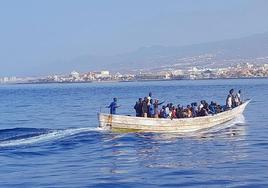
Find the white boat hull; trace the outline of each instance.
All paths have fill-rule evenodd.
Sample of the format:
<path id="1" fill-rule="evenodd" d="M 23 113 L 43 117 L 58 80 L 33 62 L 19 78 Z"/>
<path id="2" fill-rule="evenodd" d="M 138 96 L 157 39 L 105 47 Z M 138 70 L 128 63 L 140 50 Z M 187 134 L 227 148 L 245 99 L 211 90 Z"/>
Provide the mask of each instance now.
<path id="1" fill-rule="evenodd" d="M 109 128 L 113 130 L 127 131 L 142 132 L 166 132 L 187 133 L 194 132 L 202 130 L 211 128 L 215 126 L 229 121 L 242 114 L 245 108 L 250 101 L 248 100 L 239 106 L 230 110 L 219 113 L 215 115 L 211 115 L 202 117 L 190 118 L 171 119 L 155 118 L 151 118 L 137 117 L 121 115 L 114 115 L 106 114 L 102 113 L 98 114 L 99 122 L 99 126 L 105 128 Z"/>

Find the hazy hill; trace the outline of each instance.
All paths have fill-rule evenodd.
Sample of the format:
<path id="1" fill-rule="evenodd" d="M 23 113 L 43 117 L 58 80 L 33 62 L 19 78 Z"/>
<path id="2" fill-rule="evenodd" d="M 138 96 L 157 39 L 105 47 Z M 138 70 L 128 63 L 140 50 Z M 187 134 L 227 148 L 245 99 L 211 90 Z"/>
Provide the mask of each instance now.
<path id="1" fill-rule="evenodd" d="M 210 66 L 211 64 L 216 65 L 225 62 L 228 60 L 253 58 L 263 57 L 268 56 L 268 32 L 264 33 L 258 34 L 247 37 L 236 39 L 227 40 L 209 43 L 196 44 L 185 46 L 159 46 L 143 47 L 133 52 L 110 56 L 97 57 L 89 56 L 85 56 L 74 59 L 64 65 L 67 72 L 74 69 L 82 71 L 87 71 L 107 69 L 113 71 L 122 70 L 145 69 L 154 69 L 163 66 L 176 64 L 181 67 L 185 63 L 191 64 L 202 66 Z M 209 55 L 209 58 L 202 59 L 193 59 L 189 62 L 187 58 L 203 56 L 201 55 Z M 187 59 L 182 60 L 182 58 L 186 58 Z"/>

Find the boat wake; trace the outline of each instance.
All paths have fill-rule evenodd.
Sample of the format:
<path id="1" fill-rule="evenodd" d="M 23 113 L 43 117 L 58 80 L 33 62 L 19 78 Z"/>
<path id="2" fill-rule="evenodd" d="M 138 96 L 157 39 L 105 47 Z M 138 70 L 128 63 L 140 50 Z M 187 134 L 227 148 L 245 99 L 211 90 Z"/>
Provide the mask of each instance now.
<path id="1" fill-rule="evenodd" d="M 57 130 L 49 129 L 41 129 L 21 128 L 14 128 L 16 129 L 1 130 L 0 133 L 5 135 L 5 138 L 0 139 L 0 147 L 13 147 L 25 145 L 30 145 L 39 143 L 48 142 L 56 140 L 75 135 L 88 132 L 97 131 L 102 131 L 102 129 L 100 128 L 80 128 L 60 129 L 55 129 Z"/>
<path id="2" fill-rule="evenodd" d="M 13 129 L 8 129 L 0 130 L 0 148 L 7 147 L 13 147 L 31 145 L 54 141 L 57 140 L 66 138 L 71 136 L 90 132 L 94 132 L 107 131 L 107 130 L 100 128 L 80 128 L 58 129 L 45 129 L 23 128 L 17 128 Z M 235 126 L 237 126 L 245 124 L 245 119 L 242 114 L 233 120 L 223 124 L 214 127 L 209 129 L 191 133 L 181 135 L 169 133 L 157 134 L 157 137 L 165 137 L 165 135 L 168 137 L 215 137 L 215 135 L 224 133 L 229 134 L 228 130 Z M 119 137 L 123 136 L 125 134 L 120 134 Z M 236 131 L 236 129 L 232 129 L 231 131 Z M 116 138 L 113 137 L 112 139 Z M 243 127 L 245 126 L 240 126 Z"/>

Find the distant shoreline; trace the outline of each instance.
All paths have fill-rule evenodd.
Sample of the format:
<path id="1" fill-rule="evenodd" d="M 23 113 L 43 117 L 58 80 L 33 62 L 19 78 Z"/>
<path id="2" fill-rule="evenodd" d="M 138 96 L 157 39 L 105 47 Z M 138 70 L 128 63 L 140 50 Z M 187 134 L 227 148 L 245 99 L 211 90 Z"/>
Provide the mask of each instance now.
<path id="1" fill-rule="evenodd" d="M 205 80 L 237 80 L 242 79 L 240 80 L 251 79 L 267 79 L 268 77 L 242 77 L 240 78 L 212 78 L 194 79 L 153 79 L 135 80 L 118 80 L 100 81 L 89 81 L 71 82 L 34 82 L 16 83 L 8 83 L 0 84 L 1 85 L 15 85 L 32 84 L 41 84 L 39 85 L 46 84 L 75 84 L 92 83 L 114 83 L 131 82 L 148 82 L 165 81 L 183 81 L 187 80 L 192 81 Z"/>

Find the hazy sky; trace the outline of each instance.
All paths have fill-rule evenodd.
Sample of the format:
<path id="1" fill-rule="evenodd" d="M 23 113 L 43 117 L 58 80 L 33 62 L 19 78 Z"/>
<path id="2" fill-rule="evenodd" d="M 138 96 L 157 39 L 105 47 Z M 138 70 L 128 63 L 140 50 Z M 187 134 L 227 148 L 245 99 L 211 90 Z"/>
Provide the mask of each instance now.
<path id="1" fill-rule="evenodd" d="M 181 45 L 205 42 L 241 37 L 257 33 L 268 31 L 268 1 L 264 0 L 0 0 L 0 76 L 46 74 L 51 70 L 53 73 L 53 66 L 48 70 L 42 72 L 42 67 L 48 64 L 66 61 L 84 55 L 105 55 L 121 53 L 134 50 L 143 46 L 162 45 L 168 46 L 173 45 L 179 46 Z"/>

